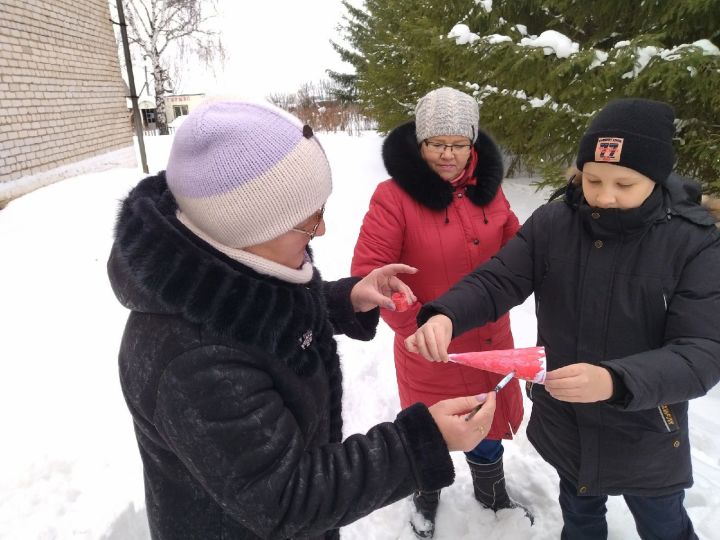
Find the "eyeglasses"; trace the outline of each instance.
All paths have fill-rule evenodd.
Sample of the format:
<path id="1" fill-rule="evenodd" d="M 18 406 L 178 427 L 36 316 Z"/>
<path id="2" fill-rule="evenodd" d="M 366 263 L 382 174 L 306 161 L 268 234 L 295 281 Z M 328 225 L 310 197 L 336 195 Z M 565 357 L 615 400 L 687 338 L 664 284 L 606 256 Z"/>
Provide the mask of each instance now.
<path id="1" fill-rule="evenodd" d="M 323 219 L 325 209 L 325 205 L 323 205 L 320 210 L 316 212 L 315 216 L 317 220 L 310 232 L 302 229 L 297 228 L 293 228 L 290 230 L 307 235 L 311 241 L 316 235 L 318 229 Z"/>
<path id="2" fill-rule="evenodd" d="M 430 141 L 426 139 L 423 141 L 428 149 L 430 151 L 437 154 L 443 154 L 447 148 L 450 148 L 452 154 L 460 154 L 469 153 L 472 144 L 446 144 Z"/>

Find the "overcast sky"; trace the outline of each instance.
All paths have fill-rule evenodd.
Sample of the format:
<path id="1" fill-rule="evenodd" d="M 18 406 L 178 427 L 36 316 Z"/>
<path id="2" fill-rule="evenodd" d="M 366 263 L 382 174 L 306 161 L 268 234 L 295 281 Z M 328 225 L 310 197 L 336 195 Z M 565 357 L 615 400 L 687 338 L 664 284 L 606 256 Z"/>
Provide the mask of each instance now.
<path id="1" fill-rule="evenodd" d="M 218 10 L 220 17 L 218 21 L 227 53 L 227 58 L 224 69 L 218 66 L 215 77 L 201 69 L 191 70 L 182 76 L 180 90 L 184 93 L 230 93 L 245 97 L 262 97 L 275 92 L 294 93 L 302 84 L 326 78 L 325 72 L 327 68 L 343 71 L 351 71 L 350 67 L 342 63 L 330 44 L 330 39 L 339 40 L 336 28 L 341 21 L 344 10 L 340 0 L 255 0 L 251 2 L 232 0 L 218 0 Z"/>

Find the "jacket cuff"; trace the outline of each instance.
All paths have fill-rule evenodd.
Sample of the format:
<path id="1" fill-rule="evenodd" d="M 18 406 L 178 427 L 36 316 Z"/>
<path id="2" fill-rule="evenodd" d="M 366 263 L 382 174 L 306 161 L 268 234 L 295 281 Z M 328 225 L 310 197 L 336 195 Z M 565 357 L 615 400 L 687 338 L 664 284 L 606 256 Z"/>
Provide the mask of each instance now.
<path id="1" fill-rule="evenodd" d="M 611 397 L 605 401 L 607 403 L 616 406 L 626 407 L 632 397 L 632 395 L 625 384 L 621 376 L 617 372 L 607 365 L 600 365 L 610 373 L 613 384 L 613 393 Z"/>
<path id="2" fill-rule="evenodd" d="M 435 315 L 441 314 L 446 316 L 451 320 L 452 326 L 452 337 L 458 337 L 455 331 L 456 327 L 454 316 L 445 306 L 432 302 L 431 302 L 424 305 L 419 312 L 416 319 L 417 325 L 418 328 L 424 324 L 430 318 Z"/>
<path id="3" fill-rule="evenodd" d="M 331 282 L 327 282 L 325 287 L 326 299 L 330 321 L 336 333 L 344 334 L 353 339 L 368 341 L 374 338 L 379 320 L 379 307 L 366 312 L 355 312 L 350 299 L 350 293 L 355 284 L 360 281 L 361 277 L 350 277 Z"/>
<path id="4" fill-rule="evenodd" d="M 402 437 L 413 467 L 419 491 L 434 491 L 451 485 L 455 478 L 454 467 L 446 444 L 440 432 L 427 407 L 421 403 L 417 403 L 400 412 L 397 417 L 395 423 Z"/>

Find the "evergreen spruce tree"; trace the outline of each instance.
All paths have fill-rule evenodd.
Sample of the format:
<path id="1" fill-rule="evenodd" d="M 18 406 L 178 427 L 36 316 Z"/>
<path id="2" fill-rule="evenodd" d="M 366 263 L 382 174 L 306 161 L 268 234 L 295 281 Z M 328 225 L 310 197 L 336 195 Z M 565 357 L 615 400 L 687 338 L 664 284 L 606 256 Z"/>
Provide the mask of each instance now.
<path id="1" fill-rule="evenodd" d="M 474 0 L 439 3 L 421 0 L 365 0 L 365 7 L 349 11 L 344 27 L 353 56 L 347 60 L 357 69 L 352 84 L 367 113 L 376 118 L 381 130 L 387 130 L 408 117 L 417 98 L 431 89 L 445 84 L 474 94 L 481 104 L 481 122 L 519 164 L 541 172 L 547 182 L 561 182 L 565 168 L 573 164 L 577 143 L 593 114 L 612 98 L 634 96 L 663 100 L 676 109 L 678 172 L 702 180 L 706 191 L 720 193 L 720 49 L 720 2 L 716 0 L 664 0 L 584 2 L 577 0 Z"/>
<path id="2" fill-rule="evenodd" d="M 447 31 L 457 23 L 458 13 L 471 13 L 475 0 L 453 0 L 442 2 L 431 0 L 365 0 L 363 8 L 354 8 L 348 1 L 343 0 L 347 13 L 344 26 L 345 38 L 351 48 L 335 47 L 342 59 L 356 67 L 353 82 L 358 101 L 363 105 L 365 113 L 376 120 L 381 131 L 387 131 L 410 118 L 417 99 L 435 87 L 446 85 L 457 86 L 457 72 L 461 69 L 460 61 L 468 52 L 445 38 Z M 335 72 L 330 76 L 340 85 L 343 81 Z"/>

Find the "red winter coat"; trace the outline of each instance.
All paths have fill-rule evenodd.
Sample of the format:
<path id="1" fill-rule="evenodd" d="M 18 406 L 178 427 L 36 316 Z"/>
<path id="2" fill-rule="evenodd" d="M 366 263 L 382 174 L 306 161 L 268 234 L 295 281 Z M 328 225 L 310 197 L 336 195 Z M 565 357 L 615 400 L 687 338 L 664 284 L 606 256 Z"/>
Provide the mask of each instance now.
<path id="1" fill-rule="evenodd" d="M 405 349 L 404 339 L 417 330 L 416 316 L 422 305 L 437 298 L 463 277 L 495 254 L 518 230 L 519 224 L 500 187 L 503 174 L 502 160 L 496 145 L 487 134 L 480 132 L 475 145 L 479 160 L 475 170 L 476 185 L 455 189 L 433 172 L 422 158 L 415 137 L 415 123 L 411 122 L 394 129 L 383 144 L 383 160 L 392 178 L 379 184 L 372 198 L 355 247 L 351 271 L 352 275 L 361 276 L 382 265 L 399 262 L 419 268 L 418 274 L 400 276 L 412 289 L 419 300 L 403 313 L 381 309 L 381 317 L 395 332 L 394 353 L 400 400 L 403 408 L 419 401 L 428 406 L 447 398 L 490 391 L 503 376 L 452 363 L 433 363 Z M 514 348 L 508 315 L 504 315 L 494 322 L 468 332 L 454 339 L 449 348 L 450 353 Z M 522 396 L 517 380 L 512 380 L 498 396 L 496 413 L 488 439 L 511 438 L 523 418 Z"/>

